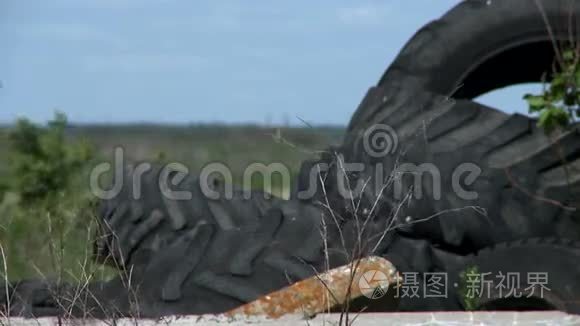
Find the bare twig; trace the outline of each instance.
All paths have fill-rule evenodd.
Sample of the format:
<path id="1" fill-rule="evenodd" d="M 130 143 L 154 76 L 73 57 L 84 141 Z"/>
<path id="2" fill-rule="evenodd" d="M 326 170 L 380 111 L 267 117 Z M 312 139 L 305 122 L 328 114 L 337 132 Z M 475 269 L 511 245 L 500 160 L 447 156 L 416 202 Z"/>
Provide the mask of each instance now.
<path id="1" fill-rule="evenodd" d="M 5 314 L 7 318 L 8 324 L 9 326 L 11 323 L 10 318 L 9 318 L 11 310 L 11 299 L 9 287 L 8 272 L 6 257 L 3 246 L 0 243 L 0 252 L 2 257 L 3 263 L 4 278 L 5 286 L 6 305 L 6 312 Z"/>
<path id="2" fill-rule="evenodd" d="M 574 207 L 567 206 L 560 202 L 559 201 L 540 196 L 532 193 L 527 189 L 518 184 L 516 180 L 512 176 L 510 172 L 509 168 L 505 168 L 504 170 L 507 177 L 510 182 L 514 187 L 522 192 L 529 197 L 533 199 L 538 201 L 547 203 L 561 208 L 568 211 L 576 211 L 576 208 Z"/>

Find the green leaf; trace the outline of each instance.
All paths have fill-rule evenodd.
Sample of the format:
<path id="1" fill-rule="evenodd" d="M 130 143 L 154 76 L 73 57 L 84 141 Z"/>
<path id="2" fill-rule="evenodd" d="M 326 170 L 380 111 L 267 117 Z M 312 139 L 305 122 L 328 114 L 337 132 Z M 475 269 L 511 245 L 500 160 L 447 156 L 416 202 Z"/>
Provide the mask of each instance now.
<path id="1" fill-rule="evenodd" d="M 571 117 L 569 112 L 566 109 L 559 107 L 552 110 L 553 111 L 552 115 L 554 120 L 554 123 L 558 126 L 564 127 L 568 125 L 571 121 Z"/>
<path id="2" fill-rule="evenodd" d="M 551 117 L 551 112 L 548 110 L 546 110 L 541 112 L 538 121 L 538 125 L 540 128 L 547 129 L 551 129 L 549 128 Z"/>
<path id="3" fill-rule="evenodd" d="M 564 73 L 560 72 L 553 76 L 553 78 L 551 82 L 551 88 L 564 87 L 566 84 L 566 77 Z"/>
<path id="4" fill-rule="evenodd" d="M 556 102 L 561 100 L 564 98 L 566 91 L 567 84 L 567 80 L 568 80 L 565 75 L 561 73 L 557 75 L 556 75 L 552 81 L 549 92 L 548 92 L 550 100 L 550 102 Z"/>
<path id="5" fill-rule="evenodd" d="M 545 108 L 546 106 L 546 102 L 543 96 L 541 95 L 537 95 L 527 94 L 523 97 L 528 103 L 530 112 L 536 112 Z"/>
<path id="6" fill-rule="evenodd" d="M 551 105 L 546 109 L 541 112 L 538 121 L 538 126 L 544 129 L 548 133 L 552 131 L 558 127 L 564 127 L 570 124 L 571 120 L 571 117 L 568 111 L 563 108 Z"/>
<path id="7" fill-rule="evenodd" d="M 568 49 L 563 52 L 563 59 L 567 61 L 572 61 L 574 60 L 576 55 L 575 51 L 571 49 Z"/>

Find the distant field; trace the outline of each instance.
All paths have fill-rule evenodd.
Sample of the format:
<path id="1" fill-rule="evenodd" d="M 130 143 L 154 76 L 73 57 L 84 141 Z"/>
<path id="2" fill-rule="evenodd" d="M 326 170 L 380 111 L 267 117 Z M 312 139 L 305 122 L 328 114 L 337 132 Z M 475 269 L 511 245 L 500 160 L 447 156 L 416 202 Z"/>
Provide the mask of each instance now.
<path id="1" fill-rule="evenodd" d="M 249 165 L 257 162 L 266 164 L 273 163 L 284 163 L 292 174 L 296 174 L 302 161 L 315 156 L 317 151 L 323 150 L 332 144 L 339 144 L 343 135 L 343 128 L 339 127 L 270 128 L 254 126 L 197 125 L 179 126 L 141 125 L 95 125 L 75 126 L 69 127 L 68 134 L 73 139 L 85 139 L 95 146 L 99 161 L 111 161 L 114 156 L 114 149 L 119 147 L 124 149 L 126 164 L 143 161 L 154 162 L 178 162 L 186 165 L 196 175 L 207 163 L 218 162 L 226 164 L 232 171 L 235 182 L 240 182 L 243 171 Z M 0 129 L 0 177 L 6 175 L 6 150 L 8 145 L 6 139 L 7 126 Z M 273 189 L 273 192 L 287 190 Z"/>

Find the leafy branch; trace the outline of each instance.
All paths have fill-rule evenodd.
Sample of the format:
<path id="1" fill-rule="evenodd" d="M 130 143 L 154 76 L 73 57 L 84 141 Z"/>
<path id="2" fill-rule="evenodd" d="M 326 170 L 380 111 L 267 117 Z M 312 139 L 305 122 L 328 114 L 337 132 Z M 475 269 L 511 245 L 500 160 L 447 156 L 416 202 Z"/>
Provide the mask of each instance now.
<path id="1" fill-rule="evenodd" d="M 580 116 L 580 93 L 577 88 L 580 84 L 580 55 L 578 51 L 574 49 L 568 49 L 563 52 L 561 67 L 559 70 L 554 69 L 549 87 L 544 83 L 543 93 L 537 95 L 527 94 L 523 97 L 528 103 L 530 113 L 539 115 L 538 121 L 538 125 L 548 133 L 560 128 L 564 128 L 575 122 Z"/>

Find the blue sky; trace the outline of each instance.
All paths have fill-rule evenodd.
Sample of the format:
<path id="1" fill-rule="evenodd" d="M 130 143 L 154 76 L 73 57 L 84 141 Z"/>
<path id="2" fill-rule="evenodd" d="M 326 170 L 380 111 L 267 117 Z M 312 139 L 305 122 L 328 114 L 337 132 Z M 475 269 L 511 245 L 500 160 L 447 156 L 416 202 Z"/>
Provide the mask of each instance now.
<path id="1" fill-rule="evenodd" d="M 23 115 L 37 121 L 49 120 L 55 110 L 62 110 L 75 122 L 123 123 L 128 122 L 185 123 L 195 122 L 258 123 L 267 122 L 300 124 L 299 117 L 314 124 L 345 124 L 368 88 L 375 83 L 400 49 L 418 28 L 448 10 L 457 0 L 415 0 L 411 1 L 339 0 L 195 0 L 1 0 L 0 5 L 0 76 L 3 86 L 0 90 L 0 122 L 7 122 Z M 487 99 L 492 104 L 505 104 L 509 110 L 524 109 L 520 94 L 513 91 L 496 93 Z"/>

